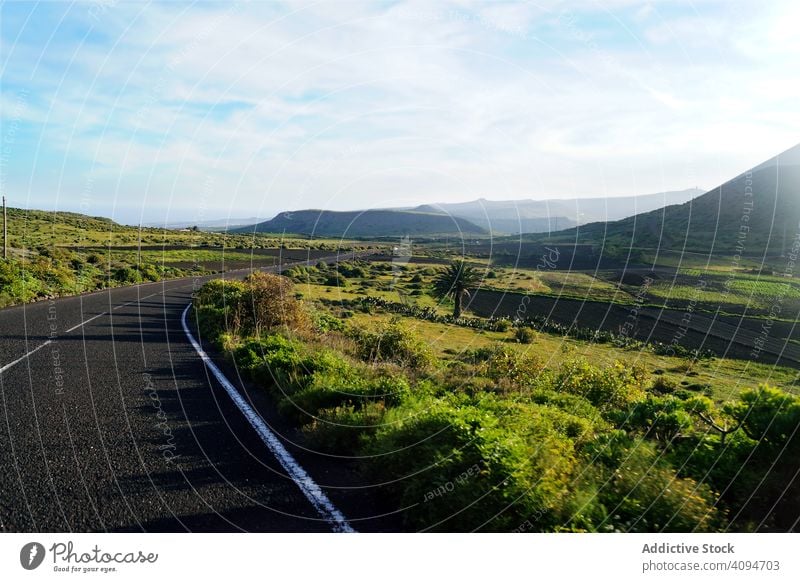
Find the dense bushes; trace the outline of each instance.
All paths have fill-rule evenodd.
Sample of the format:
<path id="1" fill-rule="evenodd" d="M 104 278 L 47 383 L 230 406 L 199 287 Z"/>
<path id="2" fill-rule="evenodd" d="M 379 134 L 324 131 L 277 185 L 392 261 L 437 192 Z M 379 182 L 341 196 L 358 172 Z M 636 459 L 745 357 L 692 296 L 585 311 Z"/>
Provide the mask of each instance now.
<path id="1" fill-rule="evenodd" d="M 592 522 L 602 531 L 651 532 L 671 532 L 711 531 L 719 527 L 721 518 L 714 506 L 716 497 L 707 485 L 698 483 L 692 479 L 677 476 L 670 464 L 660 457 L 656 446 L 644 440 L 633 438 L 621 431 L 616 431 L 602 437 L 590 447 L 594 461 L 587 474 L 591 482 L 603 484 L 597 490 L 593 502 L 584 509 L 584 514 L 592 515 Z"/>
<path id="2" fill-rule="evenodd" d="M 358 355 L 364 360 L 370 362 L 391 362 L 415 369 L 424 369 L 434 360 L 430 348 L 409 329 L 398 320 L 394 320 L 387 324 L 381 325 L 375 330 L 353 329 L 349 333 L 355 340 L 358 347 Z"/>
<path id="3" fill-rule="evenodd" d="M 341 305 L 350 305 L 366 311 L 376 308 L 389 312 L 433 322 L 458 325 L 464 327 L 489 331 L 507 331 L 512 325 L 517 327 L 514 337 L 521 343 L 530 343 L 534 338 L 533 331 L 556 334 L 575 339 L 597 343 L 612 343 L 618 347 L 633 349 L 649 349 L 658 355 L 668 355 L 695 360 L 715 357 L 714 351 L 707 349 L 691 349 L 675 344 L 666 344 L 659 342 L 644 342 L 621 333 L 562 324 L 540 315 L 535 315 L 513 321 L 505 317 L 496 318 L 460 317 L 456 318 L 451 315 L 441 315 L 435 309 L 428 307 L 423 308 L 409 304 L 389 301 L 383 298 L 368 296 L 352 302 L 340 301 Z"/>
<path id="4" fill-rule="evenodd" d="M 42 246 L 24 260 L 18 258 L 0 259 L 0 307 L 42 299 L 75 294 L 109 287 L 155 281 L 169 277 L 185 275 L 183 270 L 152 264 L 131 265 L 105 262 L 103 258 L 95 253 L 85 253 L 63 248 Z"/>
<path id="5" fill-rule="evenodd" d="M 253 335 L 257 336 L 264 332 L 268 332 L 277 328 L 285 328 L 296 330 L 308 328 L 311 324 L 309 316 L 295 296 L 292 282 L 288 278 L 278 275 L 257 272 L 250 275 L 243 281 L 214 280 L 205 285 L 196 295 L 195 306 L 199 313 L 213 319 L 218 333 L 225 331 L 232 334 Z M 212 340 L 215 336 L 212 329 L 204 328 L 211 333 Z M 218 327 L 218 322 L 224 322 L 224 328 Z"/>
<path id="6" fill-rule="evenodd" d="M 677 389 L 659 377 L 653 383 L 640 367 L 619 362 L 602 366 L 572 358 L 555 367 L 546 367 L 538 357 L 507 343 L 466 351 L 456 361 L 439 362 L 413 330 L 396 320 L 369 330 L 347 325 L 321 313 L 311 313 L 311 327 L 289 332 L 284 320 L 257 327 L 239 308 L 255 298 L 253 286 L 264 303 L 290 301 L 300 320 L 309 319 L 284 282 L 253 280 L 242 283 L 209 283 L 195 297 L 201 329 L 212 328 L 241 371 L 271 391 L 281 413 L 301 428 L 311 446 L 334 455 L 356 455 L 372 481 L 386 484 L 380 490 L 387 511 L 401 507 L 408 530 L 483 531 L 714 531 L 724 527 L 739 530 L 789 527 L 798 514 L 796 462 L 800 447 L 796 432 L 800 419 L 800 399 L 769 387 L 746 391 L 736 400 L 720 408 L 704 396 Z M 225 334 L 237 317 L 237 335 Z"/>

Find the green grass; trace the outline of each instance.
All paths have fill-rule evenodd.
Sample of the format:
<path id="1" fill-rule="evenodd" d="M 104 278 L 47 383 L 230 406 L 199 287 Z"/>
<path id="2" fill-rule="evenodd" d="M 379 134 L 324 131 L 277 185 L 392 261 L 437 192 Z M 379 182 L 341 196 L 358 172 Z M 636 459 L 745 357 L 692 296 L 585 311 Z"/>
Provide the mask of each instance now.
<path id="1" fill-rule="evenodd" d="M 307 240 L 302 237 L 241 234 L 237 235 L 187 230 L 171 230 L 123 226 L 106 219 L 64 212 L 27 211 L 10 207 L 8 211 L 9 259 L 0 259 L 0 307 L 51 297 L 68 295 L 110 287 L 198 274 L 205 274 L 235 268 L 270 266 L 277 263 L 277 253 L 293 253 L 294 258 L 303 258 L 309 253 L 323 255 L 355 249 L 364 250 L 370 248 L 379 251 L 382 246 L 334 239 Z"/>
<path id="2" fill-rule="evenodd" d="M 403 508 L 398 515 L 408 530 L 512 531 L 527 523 L 535 531 L 750 531 L 759 519 L 761 528 L 785 529 L 796 514 L 797 494 L 792 463 L 775 467 L 775 454 L 797 455 L 799 441 L 788 435 L 800 418 L 794 371 L 725 360 L 694 361 L 533 333 L 525 345 L 515 343 L 513 331 L 488 331 L 384 313 L 381 307 L 362 304 L 370 312 L 352 311 L 325 299 L 333 291 L 318 283 L 306 283 L 304 297 L 311 327 L 278 321 L 255 337 L 221 327 L 242 307 L 233 297 L 248 297 L 248 281 L 233 288 L 209 283 L 194 301 L 203 335 L 217 342 L 242 373 L 273 395 L 278 411 L 299 428 L 309 446 L 329 454 L 349 456 L 369 479 L 386 484 L 377 493 L 386 512 Z M 303 308 L 290 293 L 282 293 L 270 313 L 302 313 Z M 341 271 L 359 274 L 359 280 L 385 277 L 383 268 L 370 277 L 350 264 Z M 312 279 L 331 275 L 329 269 L 294 274 Z M 786 390 L 753 386 L 762 380 L 781 384 Z M 773 499 L 782 505 L 768 516 Z M 732 427 L 729 435 L 712 426 Z M 750 503 L 754 489 L 761 495 Z"/>
<path id="3" fill-rule="evenodd" d="M 793 393 L 800 393 L 797 382 L 798 371 L 790 368 L 732 359 L 718 358 L 710 360 L 700 360 L 690 365 L 685 358 L 661 356 L 646 350 L 633 350 L 616 347 L 612 344 L 599 344 L 565 338 L 538 332 L 532 344 L 520 345 L 514 339 L 514 331 L 502 332 L 480 331 L 449 324 L 443 324 L 404 318 L 406 324 L 424 339 L 443 361 L 454 360 L 465 351 L 502 343 L 521 353 L 531 353 L 539 355 L 547 367 L 556 367 L 568 357 L 581 357 L 599 365 L 611 365 L 614 361 L 623 360 L 642 366 L 649 372 L 667 379 L 677 386 L 706 394 L 718 402 L 725 402 L 735 397 L 744 389 L 766 382 Z M 384 313 L 355 313 L 350 318 L 356 324 L 365 326 L 375 322 L 388 322 L 396 315 Z M 310 300 L 328 295 L 318 288 L 304 296 Z"/>
<path id="4" fill-rule="evenodd" d="M 768 274 L 753 274 L 739 271 L 721 272 L 704 272 L 697 269 L 681 269 L 674 278 L 666 276 L 653 282 L 647 289 L 647 296 L 650 301 L 665 301 L 671 305 L 680 307 L 694 302 L 700 310 L 714 311 L 719 308 L 722 312 L 741 313 L 746 309 L 750 315 L 767 315 L 777 302 L 781 303 L 782 312 L 776 315 L 783 319 L 800 309 L 800 281 Z"/>

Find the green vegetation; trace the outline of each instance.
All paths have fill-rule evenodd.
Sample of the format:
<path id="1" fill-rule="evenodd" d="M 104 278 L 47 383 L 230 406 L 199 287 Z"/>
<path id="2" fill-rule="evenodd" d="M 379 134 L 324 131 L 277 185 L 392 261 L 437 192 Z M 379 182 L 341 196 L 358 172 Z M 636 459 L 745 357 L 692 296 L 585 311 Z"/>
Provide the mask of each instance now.
<path id="1" fill-rule="evenodd" d="M 633 351 L 612 344 L 601 345 L 522 327 L 468 326 L 386 312 L 380 303 L 361 302 L 361 289 L 400 296 L 413 285 L 420 285 L 429 297 L 439 268 L 418 267 L 400 272 L 354 263 L 338 267 L 322 266 L 293 270 L 292 277 L 302 282 L 302 302 L 286 278 L 250 279 L 238 285 L 214 283 L 202 288 L 194 303 L 202 336 L 236 361 L 237 367 L 272 394 L 280 412 L 300 428 L 311 446 L 331 454 L 357 456 L 362 471 L 385 485 L 380 491 L 387 509 L 402 507 L 405 526 L 412 530 L 473 531 L 694 531 L 787 529 L 797 512 L 800 497 L 791 462 L 800 447 L 794 428 L 800 423 L 800 397 L 772 386 L 741 386 L 742 371 L 731 371 L 728 381 L 739 387 L 717 391 L 726 366 L 741 365 L 727 360 L 700 360 Z M 793 384 L 793 372 L 747 364 L 747 377 L 768 376 Z M 343 291 L 324 285 L 331 272 L 351 274 Z M 253 309 L 246 299 L 257 288 L 271 296 L 260 296 L 270 309 Z M 695 390 L 684 377 L 700 383 L 708 373 L 708 389 Z M 328 296 L 334 292 L 352 299 L 344 304 Z M 380 280 L 389 277 L 396 287 L 386 290 Z"/>
<path id="2" fill-rule="evenodd" d="M 394 210 L 371 210 L 348 212 L 338 212 L 322 210 L 303 210 L 282 213 L 270 220 L 257 225 L 234 230 L 234 232 L 255 232 L 275 233 L 286 232 L 310 235 L 317 237 L 360 237 L 379 238 L 392 236 L 397 237 L 404 235 L 423 236 L 442 235 L 446 234 L 455 235 L 469 234 L 474 235 L 487 234 L 486 230 L 467 220 L 437 213 Z"/>
<path id="3" fill-rule="evenodd" d="M 481 278 L 476 269 L 468 265 L 463 261 L 455 261 L 446 267 L 442 272 L 438 274 L 434 280 L 433 285 L 434 294 L 440 299 L 449 298 L 454 302 L 453 317 L 457 319 L 461 317 L 463 301 L 470 296 L 470 292 L 479 285 Z"/>
<path id="4" fill-rule="evenodd" d="M 9 259 L 0 259 L 0 307 L 47 298 L 81 293 L 116 286 L 142 283 L 170 278 L 210 273 L 239 268 L 272 266 L 282 259 L 301 260 L 355 248 L 348 241 L 330 240 L 310 241 L 292 237 L 280 238 L 266 235 L 209 233 L 191 229 L 171 230 L 122 226 L 110 220 L 66 212 L 49 212 L 8 208 Z"/>

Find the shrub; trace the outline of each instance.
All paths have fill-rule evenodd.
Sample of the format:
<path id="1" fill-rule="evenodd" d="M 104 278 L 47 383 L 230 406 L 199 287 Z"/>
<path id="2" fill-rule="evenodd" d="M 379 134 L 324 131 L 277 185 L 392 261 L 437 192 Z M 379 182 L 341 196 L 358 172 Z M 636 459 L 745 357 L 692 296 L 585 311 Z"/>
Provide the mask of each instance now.
<path id="1" fill-rule="evenodd" d="M 376 331 L 362 330 L 354 330 L 353 335 L 358 347 L 359 357 L 365 361 L 376 362 L 392 362 L 421 370 L 433 363 L 433 354 L 428 345 L 413 332 L 396 319 L 381 326 Z"/>
<path id="2" fill-rule="evenodd" d="M 346 285 L 346 280 L 341 274 L 336 272 L 332 272 L 326 277 L 325 282 L 325 286 L 337 287 L 341 287 Z"/>
<path id="3" fill-rule="evenodd" d="M 141 283 L 142 281 L 141 273 L 137 269 L 129 267 L 123 267 L 115 269 L 113 277 L 115 281 L 121 284 L 134 284 Z"/>
<path id="4" fill-rule="evenodd" d="M 658 374 L 652 384 L 652 390 L 659 394 L 670 394 L 675 392 L 677 388 L 677 384 L 672 380 L 666 377 L 662 376 L 663 371 L 656 370 L 653 374 Z"/>
<path id="5" fill-rule="evenodd" d="M 512 326 L 511 320 L 506 319 L 497 320 L 495 325 L 494 330 L 500 332 L 507 332 Z"/>
<path id="6" fill-rule="evenodd" d="M 529 387 L 533 386 L 539 379 L 543 379 L 544 365 L 538 357 L 532 354 L 520 352 L 514 349 L 504 346 L 497 346 L 491 350 L 481 370 L 483 374 L 498 383 L 507 383 L 516 388 Z"/>
<path id="7" fill-rule="evenodd" d="M 347 262 L 342 262 L 337 265 L 337 269 L 340 274 L 344 277 L 349 278 L 363 278 L 367 276 L 366 272 L 362 266 Z"/>
<path id="8" fill-rule="evenodd" d="M 295 330 L 308 328 L 309 319 L 302 305 L 294 296 L 293 284 L 288 278 L 277 275 L 257 272 L 247 277 L 244 282 L 244 291 L 241 298 L 242 304 L 241 315 L 243 324 L 247 330 L 257 335 L 280 327 L 284 327 Z"/>
<path id="9" fill-rule="evenodd" d="M 670 396 L 662 397 L 649 395 L 646 399 L 633 405 L 629 411 L 620 411 L 618 418 L 626 428 L 643 431 L 643 436 L 668 444 L 674 439 L 693 426 L 692 418 L 685 408 L 682 400 Z"/>
<path id="10" fill-rule="evenodd" d="M 392 407 L 400 404 L 410 393 L 410 385 L 402 375 L 385 373 L 376 375 L 347 364 L 344 368 L 318 370 L 314 372 L 308 386 L 292 395 L 291 399 L 282 403 L 282 410 L 286 411 L 296 409 L 295 415 L 301 423 L 312 422 L 323 410 L 341 407 L 351 407 L 357 411 L 370 403 L 381 402 Z"/>
<path id="11" fill-rule="evenodd" d="M 739 422 L 746 433 L 753 440 L 760 441 L 775 447 L 785 447 L 792 436 L 797 434 L 800 423 L 800 398 L 776 388 L 766 385 L 762 385 L 755 389 L 746 390 L 741 393 L 738 401 L 726 407 L 726 412 Z M 795 438 L 792 443 L 796 446 L 800 445 L 800 438 Z"/>
<path id="12" fill-rule="evenodd" d="M 314 330 L 323 333 L 327 333 L 331 331 L 336 331 L 341 332 L 345 330 L 345 323 L 340 319 L 325 311 L 314 311 L 311 316 L 313 324 Z M 353 312 L 348 312 L 351 314 L 348 316 L 343 313 L 341 317 L 351 317 Z"/>
<path id="13" fill-rule="evenodd" d="M 318 450 L 332 454 L 356 454 L 367 440 L 382 423 L 386 410 L 384 403 L 379 401 L 369 403 L 362 407 L 356 407 L 352 405 L 345 405 L 320 411 L 317 418 L 303 427 L 303 432 L 311 446 Z"/>
<path id="14" fill-rule="evenodd" d="M 515 331 L 514 335 L 517 342 L 524 344 L 529 344 L 534 342 L 535 336 L 535 332 L 531 329 L 527 327 L 518 327 Z"/>
<path id="15" fill-rule="evenodd" d="M 415 529 L 422 528 L 447 531 L 510 531 L 534 513 L 543 514 L 538 526 L 542 530 L 552 529 L 559 517 L 560 501 L 576 463 L 574 451 L 568 438 L 558 434 L 544 417 L 529 412 L 502 415 L 503 423 L 519 422 L 518 431 L 502 424 L 499 416 L 487 408 L 467 405 L 455 406 L 442 401 L 421 403 L 415 411 L 404 411 L 400 417 L 393 411 L 387 411 L 385 422 L 365 451 L 373 456 L 371 465 L 389 484 L 386 488 L 399 505 L 410 508 L 403 514 L 407 524 Z"/>
<path id="16" fill-rule="evenodd" d="M 639 366 L 626 365 L 618 361 L 609 366 L 603 367 L 594 366 L 583 360 L 574 360 L 564 364 L 559 371 L 556 378 L 556 386 L 561 390 L 586 397 L 589 401 L 602 410 L 608 410 L 625 408 L 629 405 L 644 398 L 645 393 L 644 389 L 647 379 L 644 369 Z"/>
<path id="17" fill-rule="evenodd" d="M 672 468 L 661 458 L 653 445 L 640 439 L 633 439 L 618 431 L 598 440 L 589 453 L 594 460 L 590 472 L 594 481 L 606 484 L 597 490 L 597 506 L 592 511 L 592 519 L 599 529 L 604 531 L 651 532 L 670 532 L 711 531 L 718 523 L 720 516 L 714 506 L 716 498 L 707 485 L 698 483 L 692 479 L 677 476 Z"/>

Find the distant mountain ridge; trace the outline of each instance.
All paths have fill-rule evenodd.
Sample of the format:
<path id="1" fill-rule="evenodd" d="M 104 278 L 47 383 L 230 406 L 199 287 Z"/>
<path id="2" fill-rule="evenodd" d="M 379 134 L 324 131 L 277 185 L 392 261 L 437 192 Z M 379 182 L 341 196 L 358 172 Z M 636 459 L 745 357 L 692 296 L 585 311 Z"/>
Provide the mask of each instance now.
<path id="1" fill-rule="evenodd" d="M 159 228 L 176 229 L 188 228 L 196 226 L 202 230 L 224 230 L 237 227 L 256 224 L 268 219 L 261 217 L 252 217 L 248 218 L 232 218 L 192 221 L 188 220 L 169 222 L 170 223 L 158 222 L 152 222 L 144 224 L 142 226 Z"/>
<path id="2" fill-rule="evenodd" d="M 594 223 L 552 234 L 549 240 L 560 240 L 626 248 L 682 250 L 721 255 L 759 256 L 786 253 L 800 234 L 800 144 L 742 173 L 691 201 L 640 214 L 617 221 Z"/>
<path id="3" fill-rule="evenodd" d="M 233 229 L 229 232 L 245 233 L 261 232 L 302 234 L 323 237 L 376 237 L 414 235 L 486 235 L 487 231 L 467 220 L 439 213 L 430 213 L 402 210 L 329 211 L 312 209 L 279 213 L 273 219 L 249 226 Z"/>
<path id="4" fill-rule="evenodd" d="M 700 195 L 704 191 L 697 189 L 688 189 L 635 196 L 536 200 L 531 199 L 498 201 L 482 199 L 461 203 L 426 204 L 412 209 L 416 211 L 442 213 L 465 219 L 489 231 L 499 234 L 517 234 L 551 232 L 592 222 L 616 220 L 675 204 L 684 203 Z"/>

